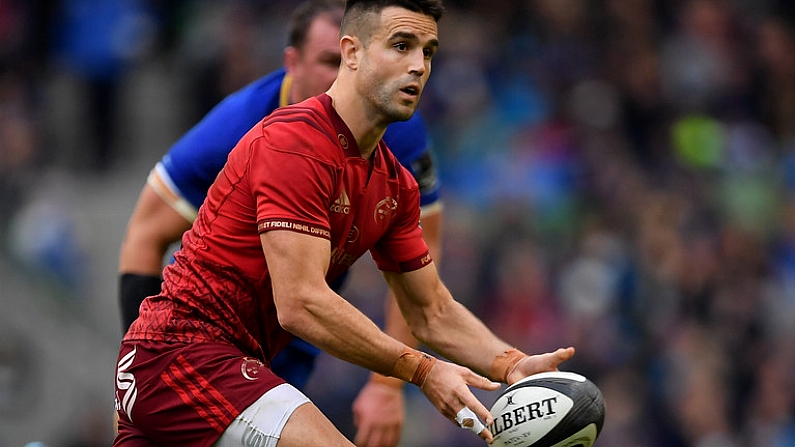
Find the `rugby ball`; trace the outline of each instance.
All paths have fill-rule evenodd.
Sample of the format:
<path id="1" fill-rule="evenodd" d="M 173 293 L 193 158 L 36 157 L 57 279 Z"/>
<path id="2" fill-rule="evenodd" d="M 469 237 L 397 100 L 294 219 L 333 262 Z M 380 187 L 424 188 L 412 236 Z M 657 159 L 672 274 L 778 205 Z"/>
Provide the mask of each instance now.
<path id="1" fill-rule="evenodd" d="M 591 447 L 602 429 L 605 413 L 603 397 L 598 387 L 584 376 L 571 372 L 556 371 L 536 374 L 525 378 L 509 386 L 501 393 L 490 409 L 494 422 L 488 427 L 494 436 L 492 447 Z"/>

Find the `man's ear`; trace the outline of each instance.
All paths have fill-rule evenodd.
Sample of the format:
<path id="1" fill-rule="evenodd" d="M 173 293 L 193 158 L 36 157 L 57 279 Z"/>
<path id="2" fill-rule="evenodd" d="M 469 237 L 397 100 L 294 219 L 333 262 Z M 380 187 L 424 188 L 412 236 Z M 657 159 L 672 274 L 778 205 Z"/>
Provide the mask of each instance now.
<path id="1" fill-rule="evenodd" d="M 356 70 L 359 64 L 360 50 L 362 50 L 363 46 L 358 38 L 346 35 L 341 38 L 340 44 L 341 50 L 341 60 L 343 65 L 350 70 Z"/>
<path id="2" fill-rule="evenodd" d="M 300 58 L 299 50 L 293 46 L 289 46 L 284 49 L 283 56 L 283 64 L 287 72 L 293 72 Z"/>

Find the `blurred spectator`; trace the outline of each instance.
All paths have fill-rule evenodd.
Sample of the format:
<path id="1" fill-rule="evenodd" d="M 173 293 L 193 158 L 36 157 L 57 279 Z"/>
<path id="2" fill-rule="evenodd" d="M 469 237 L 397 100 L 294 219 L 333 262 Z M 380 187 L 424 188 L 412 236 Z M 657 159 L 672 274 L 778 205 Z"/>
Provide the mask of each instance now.
<path id="1" fill-rule="evenodd" d="M 762 89 L 759 100 L 762 104 L 762 111 L 766 124 L 780 142 L 789 144 L 795 136 L 795 30 L 792 23 L 776 17 L 771 17 L 763 21 L 758 28 L 758 54 L 760 65 Z"/>
<path id="2" fill-rule="evenodd" d="M 32 276 L 51 281 L 58 289 L 69 293 L 61 294 L 60 298 L 80 295 L 84 290 L 87 278 L 85 245 L 78 230 L 74 211 L 77 199 L 74 194 L 72 181 L 68 175 L 62 172 L 53 171 L 39 178 L 35 188 L 31 188 L 29 199 L 12 219 L 9 231 L 9 243 L 10 253 Z"/>
<path id="3" fill-rule="evenodd" d="M 53 15 L 52 56 L 55 68 L 67 75 L 79 92 L 79 102 L 71 105 L 73 112 L 86 118 L 77 125 L 85 125 L 85 130 L 78 133 L 80 153 L 72 154 L 78 164 L 75 168 L 88 168 L 100 172 L 109 169 L 117 159 L 117 133 L 123 117 L 120 108 L 120 89 L 132 62 L 146 53 L 151 45 L 151 39 L 155 31 L 155 22 L 144 0 L 121 0 L 108 2 L 103 0 L 65 0 L 57 4 L 58 8 Z"/>
<path id="4" fill-rule="evenodd" d="M 9 0 L 0 0 L 0 240 L 0 250 L 5 249 L 5 238 L 11 218 L 24 203 L 26 189 L 29 185 L 26 176 L 40 158 L 39 150 L 41 142 L 39 138 L 40 125 L 36 105 L 37 79 L 35 75 L 38 54 L 34 35 L 42 30 L 36 29 L 36 8 L 29 3 Z"/>
<path id="5" fill-rule="evenodd" d="M 5 239 L 12 216 L 23 206 L 25 193 L 28 183 L 27 174 L 34 164 L 38 156 L 39 142 L 37 136 L 37 124 L 30 91 L 18 72 L 9 69 L 8 71 L 0 71 L 0 238 Z M 0 247 L 5 247 L 5 243 L 0 243 Z"/>

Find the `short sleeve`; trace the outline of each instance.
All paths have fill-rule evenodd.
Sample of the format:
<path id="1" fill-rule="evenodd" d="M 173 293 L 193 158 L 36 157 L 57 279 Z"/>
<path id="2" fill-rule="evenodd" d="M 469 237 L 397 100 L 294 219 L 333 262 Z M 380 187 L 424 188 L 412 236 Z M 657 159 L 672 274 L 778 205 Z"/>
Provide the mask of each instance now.
<path id="1" fill-rule="evenodd" d="M 398 205 L 399 213 L 393 225 L 384 237 L 370 250 L 373 258 L 379 270 L 401 273 L 416 270 L 428 264 L 432 261 L 428 248 L 422 236 L 420 221 L 419 192 L 416 187 L 403 191 L 405 196 Z"/>
<path id="2" fill-rule="evenodd" d="M 258 232 L 274 230 L 289 230 L 330 239 L 330 228 L 328 210 L 336 172 L 333 163 L 310 156 L 306 150 L 296 151 L 290 149 L 313 144 L 309 138 L 278 138 L 277 141 L 291 141 L 291 147 L 277 149 L 271 146 L 266 138 L 260 138 L 252 142 L 250 176 L 249 180 L 256 204 Z"/>

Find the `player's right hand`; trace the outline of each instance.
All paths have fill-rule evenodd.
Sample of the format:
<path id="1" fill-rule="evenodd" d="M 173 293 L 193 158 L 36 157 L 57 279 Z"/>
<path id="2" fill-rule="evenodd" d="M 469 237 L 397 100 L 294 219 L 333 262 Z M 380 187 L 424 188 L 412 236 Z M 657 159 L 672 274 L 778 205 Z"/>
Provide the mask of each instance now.
<path id="1" fill-rule="evenodd" d="M 574 354 L 576 350 L 572 347 L 560 348 L 553 352 L 533 355 L 529 355 L 517 363 L 513 370 L 508 374 L 507 383 L 512 384 L 528 376 L 542 372 L 555 371 L 562 362 L 569 360 Z"/>
<path id="2" fill-rule="evenodd" d="M 485 390 L 492 391 L 499 389 L 500 384 L 492 381 L 462 366 L 439 360 L 434 365 L 430 371 L 421 389 L 433 405 L 447 418 L 457 425 L 456 416 L 464 407 L 470 408 L 486 426 L 490 425 L 493 421 L 490 411 L 476 398 L 469 388 L 471 386 Z M 494 438 L 488 428 L 484 428 L 478 435 L 490 444 Z"/>

